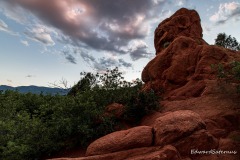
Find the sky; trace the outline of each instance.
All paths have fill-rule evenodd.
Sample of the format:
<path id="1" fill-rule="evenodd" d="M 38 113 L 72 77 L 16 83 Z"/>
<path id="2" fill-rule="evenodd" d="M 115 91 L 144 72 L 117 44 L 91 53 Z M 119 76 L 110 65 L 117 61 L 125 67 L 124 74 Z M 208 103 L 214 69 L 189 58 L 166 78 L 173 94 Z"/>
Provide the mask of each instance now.
<path id="1" fill-rule="evenodd" d="M 80 72 L 104 73 L 108 67 L 110 69 L 117 67 L 123 73 L 126 80 L 131 81 L 137 78 L 141 78 L 141 73 L 144 67 L 155 55 L 155 51 L 153 42 L 154 36 L 154 31 L 160 22 L 166 18 L 170 17 L 174 12 L 183 7 L 190 9 L 194 9 L 200 14 L 203 31 L 203 38 L 210 44 L 214 44 L 214 40 L 218 33 L 225 33 L 234 37 L 240 42 L 240 0 L 113 0 L 6 0 L 0 0 L 0 85 L 21 86 L 35 85 L 51 87 L 53 84 L 60 85 L 63 80 L 68 82 L 68 87 L 72 86 L 78 82 L 80 78 Z"/>

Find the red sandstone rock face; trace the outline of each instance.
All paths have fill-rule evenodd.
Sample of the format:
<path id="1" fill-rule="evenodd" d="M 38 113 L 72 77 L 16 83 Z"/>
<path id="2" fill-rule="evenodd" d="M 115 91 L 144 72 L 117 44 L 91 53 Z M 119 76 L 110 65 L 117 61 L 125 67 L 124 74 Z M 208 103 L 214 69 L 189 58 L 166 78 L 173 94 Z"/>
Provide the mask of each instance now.
<path id="1" fill-rule="evenodd" d="M 155 32 L 155 39 L 156 57 L 147 64 L 142 73 L 142 79 L 145 83 L 143 90 L 153 89 L 156 91 L 164 90 L 165 99 L 175 100 L 178 99 L 184 99 L 188 97 L 196 97 L 201 96 L 206 86 L 205 80 L 215 78 L 214 72 L 211 68 L 211 64 L 217 64 L 222 63 L 226 65 L 234 60 L 239 59 L 240 61 L 240 55 L 235 51 L 228 50 L 221 47 L 213 46 L 206 44 L 202 38 L 202 29 L 200 23 L 200 19 L 196 11 L 181 9 L 172 16 L 161 23 L 159 25 Z"/>
<path id="2" fill-rule="evenodd" d="M 113 103 L 111 104 L 107 106 L 106 106 L 105 110 L 106 116 L 113 116 L 119 119 L 121 119 L 124 113 L 125 109 L 125 107 L 121 104 L 117 103 Z"/>
<path id="3" fill-rule="evenodd" d="M 143 155 L 140 155 L 132 158 L 126 159 L 129 160 L 181 160 L 181 156 L 180 155 L 176 149 L 176 148 L 170 145 L 167 145 L 165 146 L 159 150 L 154 152 Z"/>
<path id="4" fill-rule="evenodd" d="M 87 149 L 86 154 L 87 156 L 104 154 L 109 153 L 135 148 L 146 147 L 151 146 L 153 138 L 152 129 L 152 127 L 146 126 L 141 126 L 133 128 L 132 128 L 128 130 L 118 131 L 119 132 L 114 132 L 98 139 L 89 145 Z"/>
<path id="5" fill-rule="evenodd" d="M 178 152 L 175 147 L 174 147 L 170 145 L 166 145 L 168 146 L 160 147 L 149 147 L 139 148 L 122 151 L 107 154 L 91 156 L 87 157 L 73 158 L 57 158 L 52 160 L 181 160 L 181 158 Z"/>
<path id="6" fill-rule="evenodd" d="M 207 155 L 197 156 L 200 157 L 196 159 L 201 160 L 221 160 L 219 159 L 224 160 L 238 160 L 240 159 L 239 150 L 240 150 L 238 146 L 237 146 L 235 142 L 230 139 L 220 139 L 219 143 L 219 147 L 214 151 L 220 151 L 224 152 L 225 151 L 229 152 L 229 151 L 233 153 L 229 154 L 217 154 Z M 234 151 L 238 153 L 234 154 Z"/>
<path id="7" fill-rule="evenodd" d="M 154 125 L 155 138 L 155 145 L 164 145 L 169 144 L 179 139 L 190 135 L 194 132 L 201 129 L 205 129 L 205 124 L 198 114 L 195 113 L 189 110 L 179 110 L 181 111 L 177 111 L 169 113 L 161 117 L 157 118 Z"/>
<path id="8" fill-rule="evenodd" d="M 168 18 L 160 23 L 155 31 L 155 34 L 154 43 L 157 53 L 161 52 L 168 44 L 166 43 L 171 43 L 176 37 L 181 36 L 191 37 L 194 38 L 199 41 L 200 44 L 205 43 L 202 39 L 202 29 L 200 23 L 200 18 L 198 14 L 195 10 L 190 10 L 183 8 L 179 10 L 169 18 Z"/>
<path id="9" fill-rule="evenodd" d="M 208 131 L 204 130 L 200 130 L 195 132 L 189 136 L 181 139 L 174 144 L 174 145 L 182 156 L 189 156 L 192 158 L 202 156 L 198 154 L 191 153 L 191 150 L 207 151 L 218 148 L 219 143 L 218 139 L 212 136 Z"/>

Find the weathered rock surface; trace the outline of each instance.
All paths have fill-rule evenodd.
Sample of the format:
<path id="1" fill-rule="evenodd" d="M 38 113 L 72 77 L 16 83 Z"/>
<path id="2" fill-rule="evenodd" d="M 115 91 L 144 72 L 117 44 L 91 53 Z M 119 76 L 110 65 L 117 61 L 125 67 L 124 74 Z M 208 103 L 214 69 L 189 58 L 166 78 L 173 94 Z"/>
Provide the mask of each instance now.
<path id="1" fill-rule="evenodd" d="M 142 73 L 142 79 L 145 83 L 144 90 L 154 89 L 156 91 L 160 91 L 164 90 L 164 95 L 165 99 L 173 100 L 180 99 L 185 99 L 189 97 L 197 97 L 202 95 L 206 87 L 206 83 L 205 80 L 211 79 L 215 79 L 215 75 L 211 65 L 221 63 L 227 66 L 231 62 L 236 59 L 240 60 L 240 54 L 235 54 L 238 52 L 225 49 L 221 47 L 208 45 L 202 38 L 202 29 L 200 23 L 200 19 L 196 11 L 192 10 L 181 9 L 172 16 L 161 23 L 159 25 L 155 32 L 155 39 L 156 57 L 149 62 L 145 67 Z M 163 45 L 167 43 L 169 45 Z"/>
<path id="2" fill-rule="evenodd" d="M 57 158 L 52 160 L 180 160 L 181 158 L 178 152 L 175 147 L 174 147 L 170 145 L 166 145 L 168 146 L 160 147 L 150 147 L 138 148 L 122 151 L 111 153 L 100 155 L 90 156 L 86 157 L 74 158 Z"/>
<path id="3" fill-rule="evenodd" d="M 200 130 L 195 132 L 189 136 L 185 137 L 174 143 L 174 145 L 177 149 L 181 155 L 185 156 L 189 156 L 192 158 L 196 157 L 196 154 L 194 154 L 193 155 L 192 150 L 207 151 L 214 149 L 217 149 L 219 144 L 218 139 L 212 136 L 208 131 L 204 130 Z M 198 153 L 197 156 L 199 156 Z"/>
<path id="4" fill-rule="evenodd" d="M 218 150 L 227 151 L 235 151 L 239 154 L 237 154 L 240 158 L 240 153 L 239 155 L 240 149 L 237 145 L 237 143 L 238 143 L 240 142 L 238 139 L 238 141 L 235 139 L 225 138 L 221 138 L 219 141 L 219 146 Z"/>
<path id="5" fill-rule="evenodd" d="M 164 43 L 166 46 L 168 41 L 170 43 L 177 37 L 182 36 L 194 38 L 199 41 L 200 44 L 205 43 L 202 39 L 202 30 L 200 22 L 200 18 L 198 14 L 195 10 L 190 10 L 183 8 L 174 13 L 170 18 L 168 18 L 160 23 L 155 31 L 155 34 L 154 43 L 157 53 L 161 52 L 164 48 Z"/>
<path id="6" fill-rule="evenodd" d="M 139 155 L 135 157 L 127 159 L 128 160 L 180 160 L 181 158 L 180 154 L 178 152 L 175 147 L 171 146 L 172 145 L 168 145 L 166 146 L 165 146 L 158 151 L 157 151 L 150 153 L 142 155 Z"/>
<path id="7" fill-rule="evenodd" d="M 169 144 L 181 138 L 183 138 L 190 135 L 194 132 L 198 130 L 205 129 L 206 127 L 204 122 L 199 115 L 189 110 L 179 110 L 181 111 L 176 111 L 165 115 L 156 119 L 154 126 L 155 138 L 154 136 L 155 141 L 155 145 L 162 145 Z"/>
<path id="8" fill-rule="evenodd" d="M 136 127 L 126 130 L 114 132 L 98 139 L 89 145 L 87 149 L 86 154 L 87 156 L 104 154 L 109 153 L 135 148 L 146 147 L 151 146 L 153 141 L 152 127 L 146 126 L 138 126 L 140 127 Z"/>
<path id="9" fill-rule="evenodd" d="M 216 149 L 211 151 L 215 152 L 213 154 L 203 155 L 198 155 L 198 160 L 220 160 L 218 159 L 225 160 L 239 160 L 240 158 L 240 153 L 239 155 L 240 150 L 239 148 L 233 140 L 229 139 L 220 139 L 219 142 L 219 147 Z"/>
<path id="10" fill-rule="evenodd" d="M 125 109 L 124 105 L 117 103 L 113 103 L 111 104 L 107 106 L 106 105 L 105 112 L 106 116 L 113 116 L 119 119 L 121 119 L 124 113 Z"/>

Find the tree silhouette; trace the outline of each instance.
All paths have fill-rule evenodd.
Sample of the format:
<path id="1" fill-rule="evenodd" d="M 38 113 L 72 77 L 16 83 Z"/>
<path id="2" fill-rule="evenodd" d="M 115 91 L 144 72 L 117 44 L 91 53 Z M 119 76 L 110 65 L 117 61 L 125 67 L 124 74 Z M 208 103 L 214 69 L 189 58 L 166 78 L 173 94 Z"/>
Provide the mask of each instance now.
<path id="1" fill-rule="evenodd" d="M 239 51 L 240 49 L 240 45 L 237 41 L 235 37 L 231 37 L 231 35 L 229 35 L 229 36 L 224 33 L 219 33 L 217 36 L 216 40 L 215 38 L 215 45 L 221 46 L 225 48 L 227 48 L 233 50 Z"/>

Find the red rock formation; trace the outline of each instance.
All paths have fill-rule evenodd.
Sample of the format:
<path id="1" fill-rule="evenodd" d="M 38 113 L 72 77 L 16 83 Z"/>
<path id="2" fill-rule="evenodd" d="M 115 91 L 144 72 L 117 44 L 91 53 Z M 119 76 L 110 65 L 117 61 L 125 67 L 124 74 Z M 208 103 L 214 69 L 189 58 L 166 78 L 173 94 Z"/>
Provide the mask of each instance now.
<path id="1" fill-rule="evenodd" d="M 198 14 L 195 10 L 190 10 L 183 8 L 174 13 L 170 18 L 166 19 L 160 23 L 155 31 L 154 43 L 157 53 L 157 54 L 163 50 L 170 43 L 175 39 L 180 36 L 190 37 L 199 41 L 200 44 L 206 43 L 202 38 L 202 30 L 200 22 L 200 18 Z"/>
<path id="2" fill-rule="evenodd" d="M 139 126 L 141 127 L 137 127 L 126 130 L 114 132 L 103 137 L 95 141 L 88 146 L 86 153 L 87 156 L 103 154 L 126 150 L 134 148 L 147 147 L 152 145 L 153 136 L 152 133 L 152 127 L 144 126 Z"/>
<path id="3" fill-rule="evenodd" d="M 179 110 L 181 111 L 177 111 L 169 113 L 156 119 L 154 124 L 155 140 L 155 145 L 164 145 L 169 144 L 179 139 L 190 135 L 194 132 L 201 129 L 205 129 L 205 124 L 203 120 L 201 119 L 199 115 L 191 111 L 187 110 Z"/>
<path id="4" fill-rule="evenodd" d="M 167 145 L 157 151 L 142 155 L 139 155 L 125 160 L 181 160 L 181 156 L 180 155 L 176 149 L 176 148 L 170 145 Z"/>
<path id="5" fill-rule="evenodd" d="M 107 154 L 91 156 L 87 157 L 73 158 L 57 158 L 53 160 L 181 160 L 181 158 L 178 152 L 175 147 L 174 147 L 170 145 L 166 145 L 168 146 L 160 147 L 149 147 L 139 148 L 122 151 Z"/>
<path id="6" fill-rule="evenodd" d="M 182 156 L 188 156 L 194 159 L 195 159 L 196 156 L 202 156 L 198 154 L 191 153 L 192 150 L 207 151 L 214 150 L 212 149 L 217 149 L 219 145 L 219 143 L 218 139 L 212 136 L 208 131 L 204 130 L 200 130 L 198 131 L 197 131 L 192 134 L 191 135 L 181 139 L 174 144 L 174 145 Z"/>
<path id="7" fill-rule="evenodd" d="M 221 47 L 208 45 L 202 38 L 202 28 L 201 28 L 199 15 L 193 10 L 181 9 L 172 16 L 161 23 L 155 31 L 155 39 L 156 57 L 147 64 L 142 73 L 142 79 L 145 83 L 143 90 L 153 89 L 156 91 L 164 90 L 164 95 L 165 99 L 184 99 L 190 97 L 197 97 L 201 95 L 206 86 L 205 80 L 211 79 L 215 79 L 214 71 L 211 69 L 211 65 L 220 63 L 227 64 L 237 59 L 240 59 L 240 54 L 236 54 L 236 51 L 227 50 Z"/>
<path id="8" fill-rule="evenodd" d="M 113 103 L 111 104 L 107 106 L 106 105 L 105 112 L 106 115 L 104 116 L 113 116 L 119 119 L 121 119 L 124 113 L 125 109 L 125 107 L 121 104 L 117 103 Z"/>

